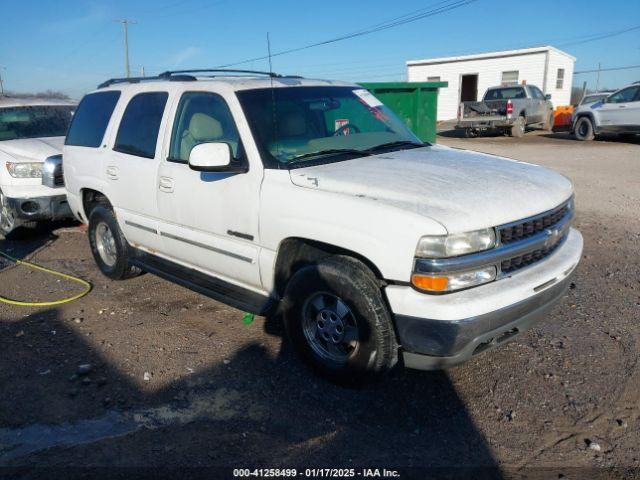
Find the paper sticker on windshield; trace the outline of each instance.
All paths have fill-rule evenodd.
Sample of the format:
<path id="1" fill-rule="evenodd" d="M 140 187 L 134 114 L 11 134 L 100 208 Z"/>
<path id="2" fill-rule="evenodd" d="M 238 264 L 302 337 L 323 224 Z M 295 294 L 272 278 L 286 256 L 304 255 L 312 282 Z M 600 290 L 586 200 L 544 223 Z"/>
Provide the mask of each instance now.
<path id="1" fill-rule="evenodd" d="M 336 132 L 342 127 L 349 124 L 349 120 L 347 119 L 336 119 L 335 122 L 335 127 L 334 131 Z"/>
<path id="2" fill-rule="evenodd" d="M 359 97 L 362 101 L 370 107 L 375 108 L 379 107 L 383 105 L 379 100 L 366 89 L 359 89 L 357 90 L 353 90 L 353 93 Z"/>

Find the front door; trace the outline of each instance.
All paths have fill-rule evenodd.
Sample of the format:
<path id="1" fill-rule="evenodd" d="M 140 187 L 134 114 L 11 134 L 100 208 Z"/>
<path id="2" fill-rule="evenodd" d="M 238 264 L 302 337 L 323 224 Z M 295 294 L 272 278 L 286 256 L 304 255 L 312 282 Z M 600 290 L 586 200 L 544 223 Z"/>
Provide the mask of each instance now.
<path id="1" fill-rule="evenodd" d="M 640 96 L 640 86 L 631 86 L 619 91 L 607 98 L 600 108 L 599 114 L 602 128 L 606 130 L 614 132 L 619 131 L 626 131 L 626 127 L 638 124 L 640 109 L 639 94 Z"/>
<path id="2" fill-rule="evenodd" d="M 193 146 L 206 142 L 224 142 L 230 145 L 235 160 L 243 162 L 248 162 L 234 118 L 226 101 L 217 93 L 196 91 L 183 93 L 176 107 L 168 150 L 160 167 L 157 190 L 158 206 L 161 220 L 160 231 L 164 246 L 163 250 L 172 260 L 200 270 L 235 284 L 257 290 L 261 289 L 258 263 L 258 220 L 259 194 L 263 170 L 256 168 L 251 169 L 246 173 L 212 173 L 193 171 L 188 164 L 189 155 Z"/>
<path id="3" fill-rule="evenodd" d="M 467 74 L 461 76 L 460 102 L 471 101 L 477 101 L 478 95 L 478 74 Z"/>

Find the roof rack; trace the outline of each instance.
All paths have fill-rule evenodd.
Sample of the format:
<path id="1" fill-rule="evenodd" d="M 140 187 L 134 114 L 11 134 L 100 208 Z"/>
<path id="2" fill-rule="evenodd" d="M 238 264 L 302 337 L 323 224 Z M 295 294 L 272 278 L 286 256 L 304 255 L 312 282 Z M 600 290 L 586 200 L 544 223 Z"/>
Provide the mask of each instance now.
<path id="1" fill-rule="evenodd" d="M 188 70 L 165 71 L 156 76 L 142 77 L 113 78 L 101 83 L 98 87 L 99 90 L 115 84 L 124 83 L 138 83 L 146 81 L 156 81 L 160 80 L 171 81 L 196 81 L 197 78 L 190 74 L 197 73 L 219 73 L 232 74 L 255 75 L 263 75 L 272 78 L 303 78 L 299 76 L 281 75 L 276 73 L 250 70 L 218 69 L 192 69 Z"/>
<path id="2" fill-rule="evenodd" d="M 276 73 L 260 71 L 248 70 L 224 69 L 188 69 L 190 70 L 185 70 L 167 71 L 159 74 L 157 77 L 167 79 L 171 78 L 177 74 L 207 73 L 235 73 L 253 75 L 262 75 L 274 78 L 281 78 L 284 76 Z"/>
<path id="3" fill-rule="evenodd" d="M 138 83 L 146 81 L 168 80 L 173 81 L 197 81 L 196 77 L 189 75 L 180 75 L 165 77 L 159 76 L 140 77 L 136 77 L 114 78 L 108 80 L 98 85 L 98 89 L 105 88 L 115 84 L 126 83 Z"/>

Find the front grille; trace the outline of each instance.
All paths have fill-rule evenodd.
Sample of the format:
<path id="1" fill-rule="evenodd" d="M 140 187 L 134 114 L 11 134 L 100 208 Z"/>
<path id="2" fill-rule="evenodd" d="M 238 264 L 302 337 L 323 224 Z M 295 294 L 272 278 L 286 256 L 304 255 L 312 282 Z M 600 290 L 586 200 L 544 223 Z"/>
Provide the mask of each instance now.
<path id="1" fill-rule="evenodd" d="M 507 244 L 515 242 L 534 235 L 541 232 L 547 228 L 552 227 L 561 221 L 568 214 L 570 209 L 569 202 L 568 202 L 549 212 L 543 214 L 523 221 L 519 223 L 511 224 L 507 226 L 499 228 L 500 240 L 502 244 Z"/>
<path id="2" fill-rule="evenodd" d="M 501 270 L 503 274 L 508 274 L 537 262 L 547 257 L 555 251 L 562 243 L 563 238 L 554 245 L 533 251 L 523 255 L 517 256 L 501 262 Z"/>

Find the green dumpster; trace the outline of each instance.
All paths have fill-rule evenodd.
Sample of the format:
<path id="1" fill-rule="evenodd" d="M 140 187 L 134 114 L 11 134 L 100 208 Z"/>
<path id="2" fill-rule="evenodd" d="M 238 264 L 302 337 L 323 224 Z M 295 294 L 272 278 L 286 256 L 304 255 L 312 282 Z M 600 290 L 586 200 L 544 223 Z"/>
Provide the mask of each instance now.
<path id="1" fill-rule="evenodd" d="M 384 82 L 372 83 L 366 82 L 359 84 L 368 90 L 400 117 L 406 124 L 422 141 L 434 143 L 436 139 L 437 100 L 439 88 L 447 88 L 449 82 Z"/>

